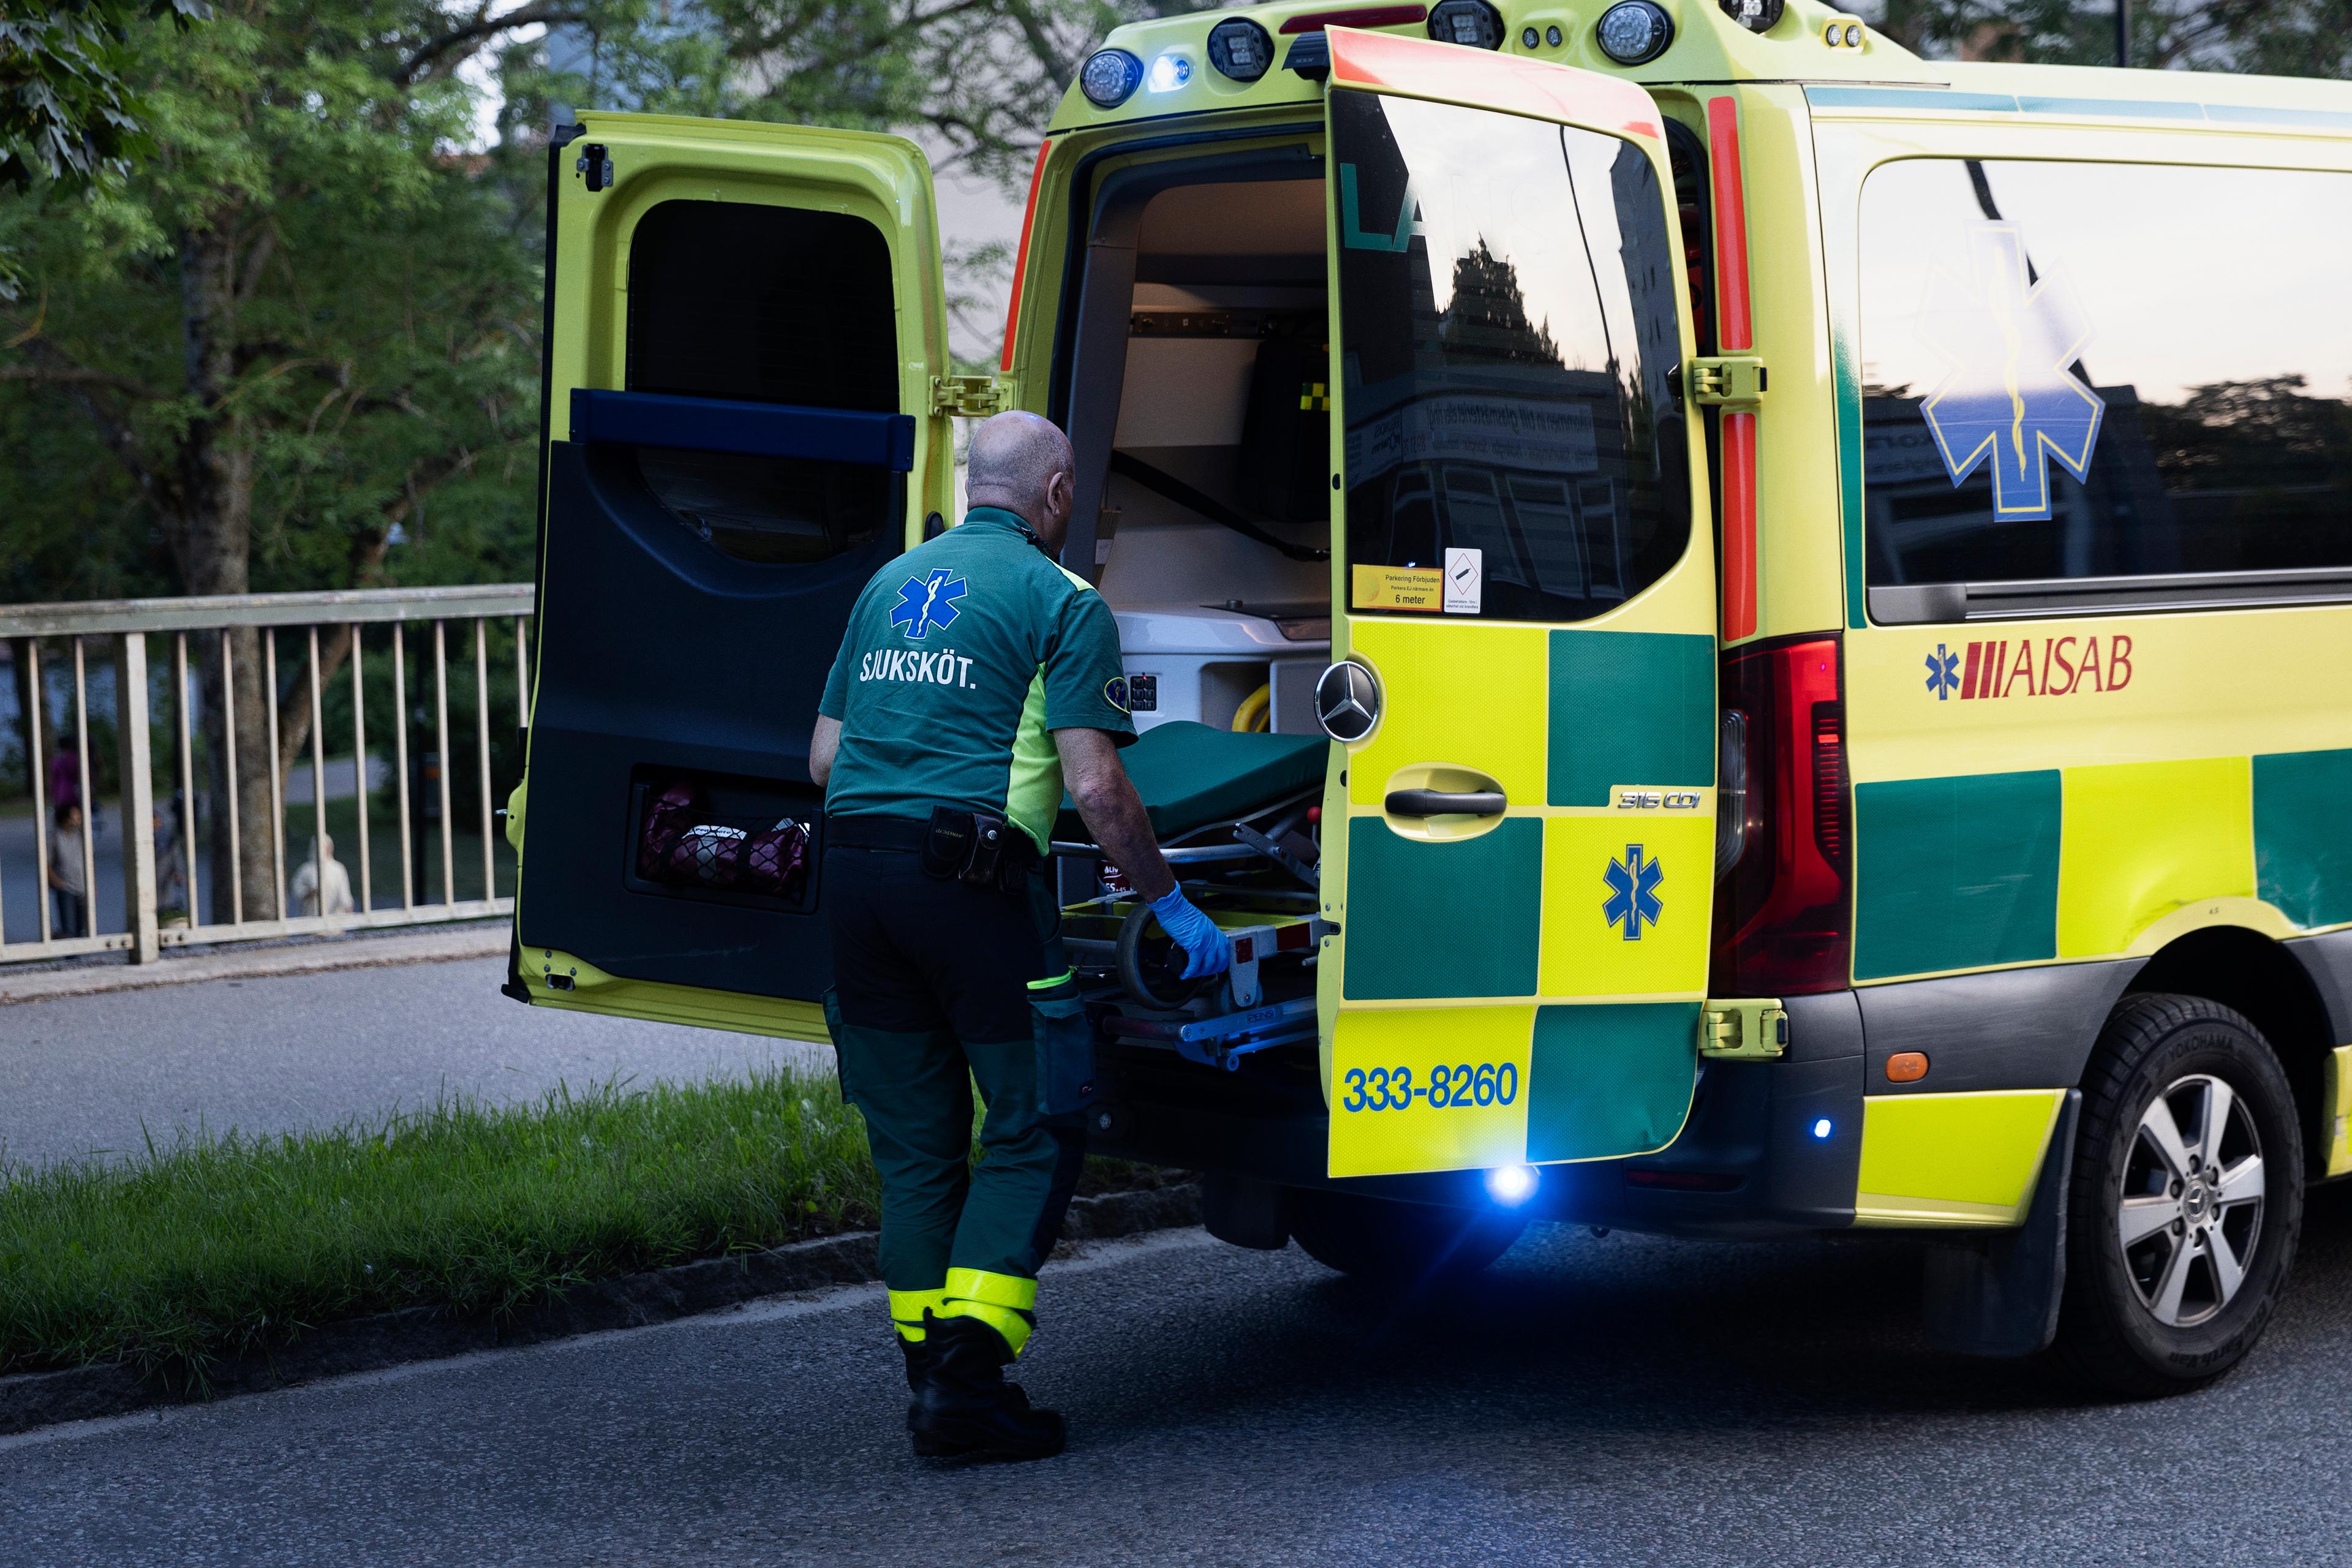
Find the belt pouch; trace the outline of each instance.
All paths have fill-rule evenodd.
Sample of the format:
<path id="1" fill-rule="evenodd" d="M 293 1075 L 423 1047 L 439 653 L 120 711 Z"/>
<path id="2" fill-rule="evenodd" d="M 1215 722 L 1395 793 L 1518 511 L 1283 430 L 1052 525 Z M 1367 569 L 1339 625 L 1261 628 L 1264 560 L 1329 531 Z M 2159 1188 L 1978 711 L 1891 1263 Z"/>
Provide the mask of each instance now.
<path id="1" fill-rule="evenodd" d="M 935 879 L 950 879 L 960 876 L 968 861 L 975 836 L 972 814 L 945 806 L 937 806 L 931 812 L 921 851 L 921 864 L 925 872 Z"/>
<path id="2" fill-rule="evenodd" d="M 1066 1117 L 1083 1111 L 1095 1097 L 1095 1034 L 1074 978 L 1052 987 L 1031 991 L 1029 998 L 1033 1022 L 1039 1114 L 1045 1117 Z"/>
<path id="3" fill-rule="evenodd" d="M 991 888 L 996 887 L 999 868 L 1006 851 L 1009 826 L 1004 818 L 975 811 L 966 814 L 970 824 L 971 846 L 960 872 L 962 881 L 977 887 Z"/>

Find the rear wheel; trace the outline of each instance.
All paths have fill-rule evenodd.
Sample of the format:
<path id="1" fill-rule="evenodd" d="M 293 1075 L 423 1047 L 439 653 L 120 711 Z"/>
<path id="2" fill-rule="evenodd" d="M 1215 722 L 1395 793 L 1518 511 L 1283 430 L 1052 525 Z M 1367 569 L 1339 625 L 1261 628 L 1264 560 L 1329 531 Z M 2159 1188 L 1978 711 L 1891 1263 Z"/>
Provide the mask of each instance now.
<path id="1" fill-rule="evenodd" d="M 1485 1268 L 1501 1256 L 1526 1229 L 1529 1219 L 1522 1215 L 1405 1203 L 1328 1189 L 1292 1189 L 1287 1195 L 1286 1216 L 1290 1235 L 1314 1259 L 1339 1272 L 1400 1284 L 1465 1277 Z"/>
<path id="2" fill-rule="evenodd" d="M 2243 1016 L 2200 997 L 2152 994 L 2127 998 L 2105 1029 L 2085 1083 L 2080 1138 L 2069 1198 L 2066 1284 L 2057 1345 L 2063 1357 L 2091 1381 L 2117 1393 L 2144 1398 L 2195 1389 L 2222 1375 L 2252 1349 L 2275 1309 L 2294 1255 L 2302 1212 L 2302 1152 L 2292 1092 L 2271 1047 Z"/>

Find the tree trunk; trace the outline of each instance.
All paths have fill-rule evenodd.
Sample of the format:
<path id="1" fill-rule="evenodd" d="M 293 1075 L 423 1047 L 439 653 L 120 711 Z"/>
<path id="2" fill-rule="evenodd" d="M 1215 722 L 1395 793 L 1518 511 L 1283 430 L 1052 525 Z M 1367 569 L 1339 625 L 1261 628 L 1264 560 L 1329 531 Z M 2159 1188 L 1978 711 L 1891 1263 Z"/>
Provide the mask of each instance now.
<path id="1" fill-rule="evenodd" d="M 178 248 L 183 289 L 184 370 L 188 392 L 195 408 L 178 446 L 178 488 L 184 500 L 176 553 L 186 592 L 192 595 L 241 595 L 250 592 L 250 519 L 254 473 L 250 437 L 228 401 L 235 378 L 236 242 L 225 225 L 182 231 Z M 277 695 L 264 685 L 260 631 L 236 627 L 230 634 L 237 776 L 230 781 L 217 752 L 212 771 L 218 799 L 235 792 L 239 828 L 236 866 L 242 887 L 242 919 L 257 921 L 281 918 L 271 780 L 277 759 L 268 731 Z M 225 811 L 215 812 L 210 855 L 216 918 L 237 914 L 227 907 L 231 862 Z M 224 687 L 215 644 L 203 684 L 206 732 L 225 734 Z"/>

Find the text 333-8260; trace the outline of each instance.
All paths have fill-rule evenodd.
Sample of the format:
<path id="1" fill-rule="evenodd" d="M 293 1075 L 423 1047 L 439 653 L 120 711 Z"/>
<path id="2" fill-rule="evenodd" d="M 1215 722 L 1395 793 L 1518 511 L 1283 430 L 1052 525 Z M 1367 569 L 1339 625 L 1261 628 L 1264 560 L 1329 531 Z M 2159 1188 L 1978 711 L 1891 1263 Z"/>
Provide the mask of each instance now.
<path id="1" fill-rule="evenodd" d="M 1410 1068 L 1350 1068 L 1343 1077 L 1347 1090 L 1341 1108 L 1348 1111 L 1405 1110 L 1419 1101 L 1436 1109 L 1512 1104 L 1519 1087 L 1518 1065 L 1508 1062 L 1434 1067 L 1426 1084 L 1417 1083 Z"/>

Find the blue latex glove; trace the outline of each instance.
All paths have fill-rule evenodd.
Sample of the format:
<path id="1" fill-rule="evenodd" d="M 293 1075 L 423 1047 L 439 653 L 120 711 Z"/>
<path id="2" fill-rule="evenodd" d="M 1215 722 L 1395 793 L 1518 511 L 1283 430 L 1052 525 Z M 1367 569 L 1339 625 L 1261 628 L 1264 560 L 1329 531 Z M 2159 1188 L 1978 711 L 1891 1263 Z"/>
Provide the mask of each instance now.
<path id="1" fill-rule="evenodd" d="M 1188 961 L 1181 977 L 1189 981 L 1229 970 L 1233 961 L 1232 941 L 1204 914 L 1189 901 L 1179 886 L 1148 906 L 1165 933 L 1186 952 Z"/>

